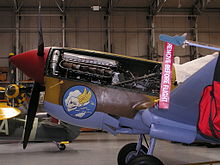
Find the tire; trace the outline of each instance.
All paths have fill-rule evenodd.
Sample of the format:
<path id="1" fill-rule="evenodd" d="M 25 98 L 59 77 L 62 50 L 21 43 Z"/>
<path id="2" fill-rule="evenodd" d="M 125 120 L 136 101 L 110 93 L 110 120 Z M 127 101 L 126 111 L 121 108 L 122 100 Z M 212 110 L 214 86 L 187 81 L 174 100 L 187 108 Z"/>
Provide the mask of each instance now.
<path id="1" fill-rule="evenodd" d="M 66 149 L 66 145 L 64 144 L 59 144 L 58 147 L 60 151 L 64 151 Z"/>
<path id="2" fill-rule="evenodd" d="M 127 165 L 164 165 L 159 159 L 151 155 L 146 155 L 142 156 L 139 156 L 130 161 L 129 161 Z"/>
<path id="3" fill-rule="evenodd" d="M 117 159 L 118 165 L 127 165 L 128 162 L 136 157 L 136 147 L 137 143 L 131 143 L 127 144 L 119 151 Z M 148 151 L 148 149 L 146 147 L 142 145 L 141 148 L 140 152 L 137 154 L 141 156 L 142 154 L 142 156 L 146 154 Z"/>

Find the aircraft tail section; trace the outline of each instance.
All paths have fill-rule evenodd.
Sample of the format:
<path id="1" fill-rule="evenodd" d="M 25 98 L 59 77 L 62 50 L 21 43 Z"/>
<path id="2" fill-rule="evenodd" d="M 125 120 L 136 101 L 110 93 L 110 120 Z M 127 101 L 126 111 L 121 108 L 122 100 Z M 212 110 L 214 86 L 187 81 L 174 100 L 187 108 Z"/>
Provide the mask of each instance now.
<path id="1" fill-rule="evenodd" d="M 207 55 L 203 57 L 198 58 L 192 61 L 187 62 L 183 64 L 174 64 L 176 75 L 176 79 L 177 83 L 181 83 L 183 82 L 196 72 L 203 67 L 208 63 L 215 58 L 216 58 L 219 53 L 217 52 L 214 53 L 210 55 Z"/>
<path id="2" fill-rule="evenodd" d="M 197 135 L 197 127 L 199 112 L 199 104 L 201 97 L 202 92 L 205 86 L 212 84 L 213 75 L 217 59 L 215 58 L 197 72 L 190 77 L 171 92 L 170 105 L 169 110 L 160 109 L 156 107 L 149 109 L 149 111 L 145 111 L 142 116 L 143 122 L 150 127 L 150 135 L 154 137 L 161 138 L 169 140 L 173 140 L 186 143 L 192 143 L 196 139 Z M 185 133 L 183 137 L 181 133 Z M 166 132 L 166 134 L 163 133 Z"/>

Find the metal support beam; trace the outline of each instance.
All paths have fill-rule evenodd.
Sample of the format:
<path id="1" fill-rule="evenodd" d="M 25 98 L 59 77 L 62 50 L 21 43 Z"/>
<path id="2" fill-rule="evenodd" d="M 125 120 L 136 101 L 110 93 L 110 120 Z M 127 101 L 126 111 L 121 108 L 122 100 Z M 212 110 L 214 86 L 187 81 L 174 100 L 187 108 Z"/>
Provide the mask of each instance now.
<path id="1" fill-rule="evenodd" d="M 23 1 L 14 0 L 14 4 L 15 10 L 14 9 L 15 15 L 15 27 L 16 25 L 15 32 L 15 41 L 16 39 L 15 48 L 15 54 L 19 54 L 20 52 L 20 18 L 19 13 L 22 6 L 23 5 Z M 16 84 L 19 80 L 22 80 L 23 76 L 21 72 L 16 68 L 15 75 L 15 80 Z"/>
<path id="2" fill-rule="evenodd" d="M 66 45 L 66 30 L 65 32 L 66 25 L 66 21 L 65 6 L 65 0 L 62 0 L 62 6 L 63 4 L 62 8 L 63 6 L 62 10 L 63 8 L 62 22 L 62 46 L 65 47 Z"/>
<path id="3" fill-rule="evenodd" d="M 15 18 L 16 17 L 15 21 L 16 19 L 16 37 L 15 35 L 16 39 L 16 50 L 15 54 L 19 54 L 20 52 L 20 29 L 19 31 L 20 25 L 20 17 L 16 14 Z M 21 80 L 23 79 L 23 75 L 22 74 L 18 69 L 17 67 L 16 69 L 16 83 Z"/>
<path id="4" fill-rule="evenodd" d="M 192 12 L 190 14 L 195 16 L 193 17 L 189 17 L 189 18 L 191 29 L 190 31 L 191 37 L 192 40 L 198 42 L 198 25 L 197 27 L 198 18 L 202 11 L 204 11 L 207 6 L 207 4 L 211 1 L 209 0 L 196 0 L 195 3 L 192 8 Z M 191 45 L 190 50 L 190 60 L 193 60 L 199 57 L 199 54 L 198 47 L 192 47 Z"/>
<path id="5" fill-rule="evenodd" d="M 14 53 L 19 54 L 19 48 L 20 44 L 19 46 L 20 38 L 19 30 L 20 26 L 20 17 L 16 15 L 15 17 L 16 17 L 15 21 L 16 21 L 15 25 L 16 23 L 16 52 Z"/>
<path id="6" fill-rule="evenodd" d="M 196 17 L 189 17 L 190 21 L 191 30 L 190 31 L 191 36 L 191 40 L 198 42 L 198 25 L 197 27 L 198 16 Z M 193 60 L 199 57 L 199 54 L 198 47 L 196 47 L 190 46 L 190 60 Z"/>
<path id="7" fill-rule="evenodd" d="M 15 54 L 18 54 L 19 52 L 19 39 L 20 41 L 19 35 L 20 21 L 19 12 L 18 7 L 19 9 L 19 4 L 18 0 L 14 0 L 14 6 L 15 10 L 14 8 L 15 18 L 15 38 L 16 42 L 15 45 L 16 49 L 15 47 L 16 51 L 15 49 Z"/>
<path id="8" fill-rule="evenodd" d="M 18 1 L 16 0 L 14 0 L 14 5 L 16 11 L 18 7 Z"/>
<path id="9" fill-rule="evenodd" d="M 154 24 L 154 16 L 151 15 L 147 17 L 148 29 L 149 27 L 148 34 L 148 49 L 147 58 L 153 60 L 155 53 L 155 31 L 154 27 L 155 29 Z"/>
<path id="10" fill-rule="evenodd" d="M 66 27 L 66 21 L 65 6 L 65 0 L 62 0 L 62 6 L 58 4 L 60 3 L 57 2 L 57 0 L 55 0 L 56 4 L 62 15 L 61 20 L 62 18 L 62 47 L 65 47 L 66 45 L 66 29 L 65 31 Z"/>
<path id="11" fill-rule="evenodd" d="M 62 18 L 63 14 L 61 13 L 62 14 L 58 13 L 53 13 L 55 14 L 49 13 L 51 14 L 42 13 L 41 16 L 44 17 L 60 17 L 61 16 Z M 19 16 L 22 17 L 37 17 L 40 15 L 37 13 L 20 13 Z"/>
<path id="12" fill-rule="evenodd" d="M 151 13 L 149 14 L 156 15 L 158 13 L 159 13 L 166 1 L 167 0 L 152 0 L 151 3 L 150 8 L 151 12 L 150 10 Z"/>
<path id="13" fill-rule="evenodd" d="M 211 0 L 196 0 L 195 4 L 193 6 L 193 13 L 197 14 L 197 15 L 201 14 L 201 12 L 205 10 L 208 4 Z"/>
<path id="14" fill-rule="evenodd" d="M 107 50 L 108 52 L 112 52 L 111 43 L 111 17 L 109 14 L 107 17 Z"/>
<path id="15" fill-rule="evenodd" d="M 18 0 L 14 0 L 14 3 L 15 13 L 18 13 L 20 10 L 23 4 L 24 0 L 23 0 L 19 2 Z"/>
<path id="16" fill-rule="evenodd" d="M 108 0 L 108 9 L 106 11 L 106 15 L 104 19 L 105 19 L 106 23 L 106 40 L 104 48 L 104 51 L 111 52 L 112 52 L 111 39 L 111 14 L 113 6 L 113 0 Z"/>
<path id="17" fill-rule="evenodd" d="M 55 0 L 55 2 L 57 6 L 61 13 L 64 13 L 64 11 L 62 7 L 61 7 L 57 1 L 58 0 Z M 64 0 L 61 1 L 64 2 Z"/>
<path id="18" fill-rule="evenodd" d="M 16 0 L 14 0 L 14 14 L 13 12 L 15 19 L 15 30 L 13 30 L 13 32 L 15 31 L 15 46 L 12 51 L 12 52 L 9 53 L 10 56 L 12 54 L 10 53 L 17 54 L 19 51 L 19 17 L 17 13 L 18 9 L 17 11 L 18 7 L 18 1 Z M 15 75 L 18 75 L 18 69 L 16 69 L 16 68 L 13 64 L 9 62 L 9 79 L 7 79 L 11 82 L 9 83 L 16 83 L 16 80 L 19 78 Z"/>
<path id="19" fill-rule="evenodd" d="M 150 4 L 152 4 L 149 7 L 149 14 L 148 12 L 149 16 L 147 18 L 148 27 L 150 30 L 148 32 L 148 56 L 147 54 L 148 59 L 149 59 L 153 60 L 156 56 L 157 54 L 155 46 L 155 31 L 154 18 L 161 10 L 166 1 L 167 0 L 152 0 Z"/>

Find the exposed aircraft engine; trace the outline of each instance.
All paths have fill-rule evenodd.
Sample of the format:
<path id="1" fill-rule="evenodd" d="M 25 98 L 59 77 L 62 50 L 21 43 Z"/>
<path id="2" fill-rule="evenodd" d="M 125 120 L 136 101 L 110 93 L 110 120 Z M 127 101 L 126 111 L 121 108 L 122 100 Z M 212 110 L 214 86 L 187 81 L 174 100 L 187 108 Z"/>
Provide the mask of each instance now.
<path id="1" fill-rule="evenodd" d="M 60 68 L 61 68 L 67 71 L 67 77 L 70 78 L 83 79 L 101 84 L 111 84 L 112 78 L 115 71 L 116 69 L 117 71 L 118 64 L 117 62 L 113 60 L 95 57 L 80 55 L 77 54 L 64 52 L 62 55 L 62 59 L 59 64 Z"/>
<path id="2" fill-rule="evenodd" d="M 91 53 L 92 54 L 86 53 L 82 55 L 81 52 L 69 52 L 61 50 L 54 50 L 50 58 L 49 70 L 49 74 L 52 74 L 54 76 L 58 76 L 68 79 L 84 81 L 93 83 L 101 85 L 105 85 L 124 88 L 131 89 L 141 92 L 147 92 L 157 96 L 159 95 L 160 83 L 161 65 L 158 63 L 148 63 L 144 61 L 139 61 L 131 59 L 127 59 L 115 56 L 103 56 L 99 54 Z"/>

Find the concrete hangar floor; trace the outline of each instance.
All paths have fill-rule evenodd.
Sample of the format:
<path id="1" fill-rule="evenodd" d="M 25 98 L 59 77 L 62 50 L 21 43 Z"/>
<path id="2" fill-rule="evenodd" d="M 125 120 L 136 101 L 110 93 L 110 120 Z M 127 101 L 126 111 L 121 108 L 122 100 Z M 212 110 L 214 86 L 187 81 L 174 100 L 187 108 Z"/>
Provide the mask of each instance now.
<path id="1" fill-rule="evenodd" d="M 120 149 L 127 143 L 136 142 L 138 137 L 134 135 L 122 135 L 114 136 L 106 133 L 100 132 L 83 132 L 77 139 L 70 144 L 68 144 L 65 151 L 59 151 L 55 144 L 51 143 L 30 143 L 25 151 L 23 150 L 21 144 L 17 143 L 0 144 L 0 165 L 43 165 L 47 164 L 54 165 L 117 165 L 117 155 Z M 208 148 L 204 146 L 185 146 L 181 144 L 177 144 L 166 141 L 158 140 L 156 146 L 155 152 L 155 156 L 159 157 L 166 165 L 180 165 L 192 163 L 214 161 L 220 160 L 219 154 L 220 152 L 220 148 Z"/>

